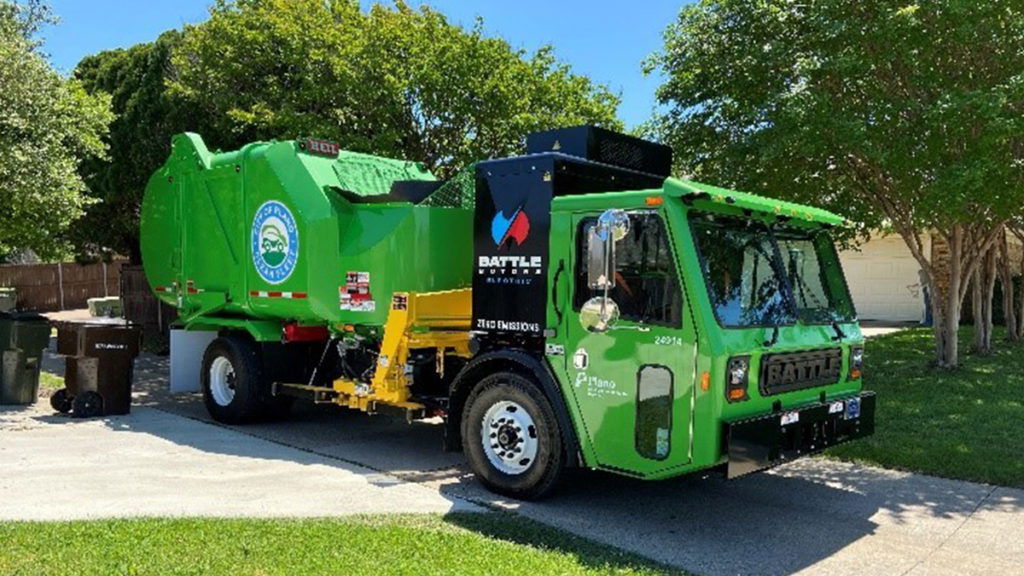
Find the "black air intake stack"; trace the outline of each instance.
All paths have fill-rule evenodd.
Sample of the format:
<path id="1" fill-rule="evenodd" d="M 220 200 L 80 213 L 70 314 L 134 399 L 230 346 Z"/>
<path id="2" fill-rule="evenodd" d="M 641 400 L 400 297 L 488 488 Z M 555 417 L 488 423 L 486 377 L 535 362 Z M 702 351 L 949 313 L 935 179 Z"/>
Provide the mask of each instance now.
<path id="1" fill-rule="evenodd" d="M 672 149 L 667 146 L 594 126 L 585 125 L 528 134 L 526 141 L 528 154 L 536 154 L 552 152 L 574 156 L 594 162 L 632 170 L 666 178 L 670 175 L 672 166 Z"/>

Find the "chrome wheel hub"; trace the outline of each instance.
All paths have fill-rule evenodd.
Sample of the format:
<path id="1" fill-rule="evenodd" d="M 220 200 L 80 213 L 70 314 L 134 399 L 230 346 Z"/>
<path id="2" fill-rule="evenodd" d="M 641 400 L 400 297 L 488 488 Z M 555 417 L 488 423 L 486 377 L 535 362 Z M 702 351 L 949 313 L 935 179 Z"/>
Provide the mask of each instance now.
<path id="1" fill-rule="evenodd" d="M 490 462 L 497 470 L 509 475 L 517 475 L 526 472 L 532 465 L 536 458 L 539 445 L 537 430 L 533 419 L 525 409 L 517 403 L 509 401 L 501 401 L 492 405 L 485 414 L 481 423 L 481 439 L 484 452 Z"/>

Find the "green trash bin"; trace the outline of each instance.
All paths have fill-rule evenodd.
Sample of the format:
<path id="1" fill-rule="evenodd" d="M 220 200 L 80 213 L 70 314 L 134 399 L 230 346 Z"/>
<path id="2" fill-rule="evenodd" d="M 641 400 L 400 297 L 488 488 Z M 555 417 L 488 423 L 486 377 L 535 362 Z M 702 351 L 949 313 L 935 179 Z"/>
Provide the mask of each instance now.
<path id="1" fill-rule="evenodd" d="M 49 343 L 50 331 L 49 321 L 35 313 L 0 313 L 0 405 L 23 405 L 35 403 L 38 393 L 39 381 L 42 353 Z"/>
<path id="2" fill-rule="evenodd" d="M 16 308 L 17 300 L 16 288 L 5 287 L 0 287 L 0 313 L 12 312 Z"/>

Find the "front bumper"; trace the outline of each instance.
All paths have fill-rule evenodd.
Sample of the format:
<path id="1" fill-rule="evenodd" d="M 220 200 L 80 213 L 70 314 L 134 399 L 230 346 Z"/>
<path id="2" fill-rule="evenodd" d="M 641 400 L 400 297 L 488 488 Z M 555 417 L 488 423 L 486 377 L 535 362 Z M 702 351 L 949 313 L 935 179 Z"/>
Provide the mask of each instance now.
<path id="1" fill-rule="evenodd" d="M 725 424 L 725 435 L 728 451 L 727 478 L 733 478 L 775 466 L 790 460 L 818 452 L 835 445 L 851 440 L 871 435 L 874 431 L 875 397 L 874 392 L 864 392 L 855 396 L 814 405 L 797 410 L 774 413 Z"/>

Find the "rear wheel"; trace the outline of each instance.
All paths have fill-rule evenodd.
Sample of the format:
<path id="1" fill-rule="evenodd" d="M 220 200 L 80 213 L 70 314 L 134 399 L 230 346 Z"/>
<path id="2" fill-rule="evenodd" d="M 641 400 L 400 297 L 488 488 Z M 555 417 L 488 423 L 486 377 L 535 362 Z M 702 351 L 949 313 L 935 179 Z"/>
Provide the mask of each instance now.
<path id="1" fill-rule="evenodd" d="M 94 391 L 86 391 L 76 396 L 73 401 L 73 417 L 78 418 L 91 418 L 103 415 L 103 399 L 101 395 Z"/>
<path id="2" fill-rule="evenodd" d="M 70 397 L 66 388 L 63 388 L 56 391 L 51 395 L 50 400 L 51 407 L 55 410 L 61 413 L 70 413 L 73 407 L 72 398 Z"/>
<path id="3" fill-rule="evenodd" d="M 462 428 L 463 448 L 473 471 L 485 486 L 497 493 L 521 499 L 538 499 L 550 493 L 557 485 L 565 466 L 562 433 L 550 403 L 537 385 L 530 380 L 514 373 L 497 373 L 484 378 L 471 393 L 463 415 Z"/>
<path id="4" fill-rule="evenodd" d="M 231 424 L 249 423 L 256 420 L 263 415 L 264 408 L 260 397 L 264 383 L 257 350 L 252 342 L 242 337 L 230 335 L 217 338 L 208 346 L 203 358 L 202 371 L 202 386 L 205 405 L 210 415 L 219 422 Z"/>

